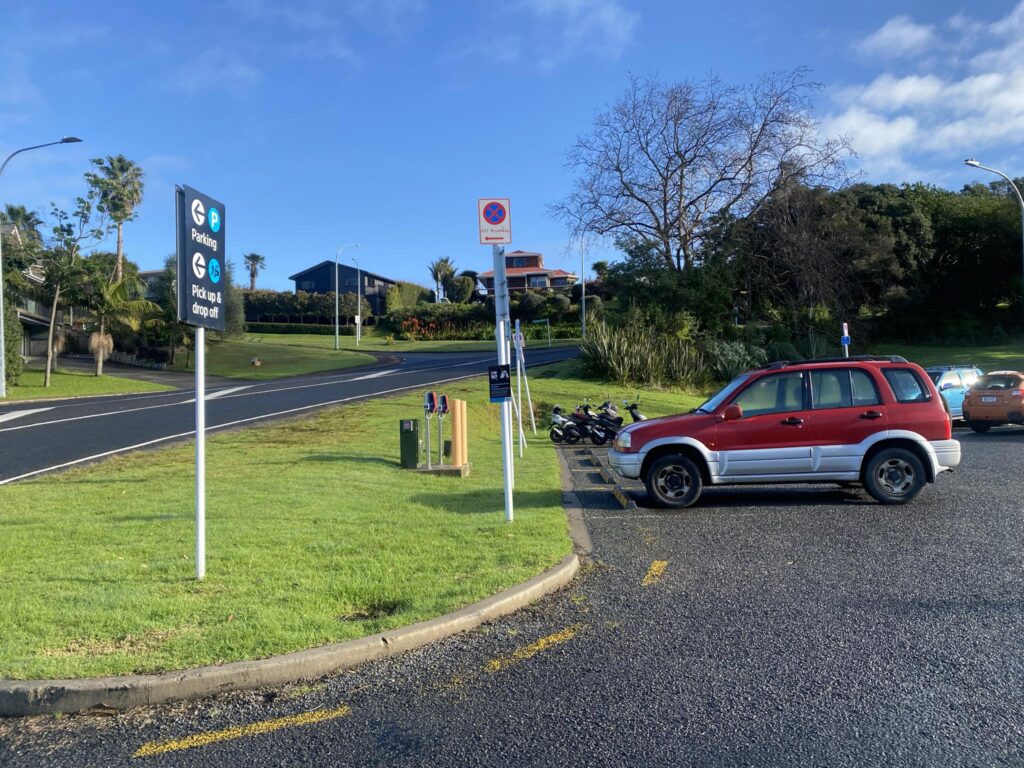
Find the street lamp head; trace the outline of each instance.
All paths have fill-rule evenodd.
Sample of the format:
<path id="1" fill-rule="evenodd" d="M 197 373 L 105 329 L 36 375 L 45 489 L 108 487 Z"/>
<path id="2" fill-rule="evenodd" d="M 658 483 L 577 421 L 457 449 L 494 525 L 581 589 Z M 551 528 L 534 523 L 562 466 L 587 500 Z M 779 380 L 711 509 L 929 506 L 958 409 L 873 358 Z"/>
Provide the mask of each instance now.
<path id="1" fill-rule="evenodd" d="M 59 143 L 63 144 L 74 143 L 78 143 L 82 141 L 82 139 L 72 136 L 67 137 L 63 137 Z"/>
<path id="2" fill-rule="evenodd" d="M 976 167 L 980 167 L 980 162 L 973 158 L 964 159 L 964 163 L 969 166 Z"/>

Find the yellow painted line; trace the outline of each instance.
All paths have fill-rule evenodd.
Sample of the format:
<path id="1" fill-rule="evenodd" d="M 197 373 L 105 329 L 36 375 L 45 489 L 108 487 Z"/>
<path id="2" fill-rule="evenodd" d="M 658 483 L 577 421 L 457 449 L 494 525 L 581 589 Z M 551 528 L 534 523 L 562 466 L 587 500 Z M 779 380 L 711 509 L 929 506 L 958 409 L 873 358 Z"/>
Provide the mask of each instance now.
<path id="1" fill-rule="evenodd" d="M 244 737 L 270 733 L 281 729 L 314 724 L 346 716 L 351 712 L 350 706 L 345 705 L 331 710 L 320 710 L 269 720 L 258 722 L 243 726 L 237 726 L 217 731 L 205 732 L 182 738 L 144 744 L 133 754 L 133 758 L 149 757 L 166 753 L 194 748 Z"/>
<path id="2" fill-rule="evenodd" d="M 641 586 L 649 586 L 658 582 L 664 574 L 669 561 L 659 560 L 654 560 L 647 573 L 641 582 Z"/>
<path id="3" fill-rule="evenodd" d="M 484 666 L 485 671 L 493 673 L 500 671 L 512 665 L 528 659 L 542 652 L 572 639 L 584 628 L 584 624 L 576 624 L 553 634 L 543 637 L 528 645 L 518 649 L 508 656 L 493 659 Z"/>

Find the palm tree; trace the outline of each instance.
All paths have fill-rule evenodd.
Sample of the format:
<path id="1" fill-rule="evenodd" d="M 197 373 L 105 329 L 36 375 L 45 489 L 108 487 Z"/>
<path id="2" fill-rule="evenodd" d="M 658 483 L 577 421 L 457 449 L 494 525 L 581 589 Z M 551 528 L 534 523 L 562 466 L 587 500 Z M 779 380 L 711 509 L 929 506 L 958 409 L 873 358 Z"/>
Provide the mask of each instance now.
<path id="1" fill-rule="evenodd" d="M 39 228 L 44 222 L 35 211 L 30 211 L 23 205 L 6 204 L 4 212 L 0 212 L 0 223 L 12 225 L 17 228 L 20 236 L 31 239 L 36 242 L 42 242 Z"/>
<path id="2" fill-rule="evenodd" d="M 97 172 L 86 173 L 86 182 L 98 192 L 98 210 L 107 214 L 116 225 L 117 231 L 117 244 L 115 270 L 113 282 L 121 282 L 123 275 L 123 224 L 135 218 L 135 210 L 142 202 L 144 187 L 144 173 L 140 166 L 122 155 L 95 158 L 91 161 Z"/>
<path id="3" fill-rule="evenodd" d="M 435 303 L 440 301 L 442 293 L 442 286 L 455 275 L 456 271 L 452 261 L 448 256 L 440 258 L 428 265 L 431 276 L 435 283 Z"/>
<path id="4" fill-rule="evenodd" d="M 117 280 L 109 281 L 102 275 L 94 275 L 85 298 L 87 305 L 97 322 L 97 330 L 89 336 L 89 349 L 94 357 L 97 377 L 103 375 L 103 362 L 113 350 L 113 339 L 107 330 L 116 324 L 124 325 L 137 332 L 141 326 L 141 319 L 145 314 L 160 312 L 160 307 L 152 302 L 138 297 L 144 294 L 145 284 L 136 277 L 130 276 Z"/>
<path id="5" fill-rule="evenodd" d="M 265 257 L 256 253 L 250 253 L 242 256 L 250 277 L 250 291 L 256 291 L 256 278 L 259 272 L 265 268 Z"/>

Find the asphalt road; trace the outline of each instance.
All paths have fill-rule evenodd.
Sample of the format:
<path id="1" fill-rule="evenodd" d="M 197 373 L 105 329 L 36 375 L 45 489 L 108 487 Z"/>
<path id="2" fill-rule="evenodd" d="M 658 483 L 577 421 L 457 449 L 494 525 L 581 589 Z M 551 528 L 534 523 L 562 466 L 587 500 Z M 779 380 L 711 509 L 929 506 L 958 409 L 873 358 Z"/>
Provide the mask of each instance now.
<path id="1" fill-rule="evenodd" d="M 860 491 L 811 486 L 708 489 L 697 509 L 623 512 L 577 449 L 568 449 L 574 481 L 594 542 L 593 562 L 574 587 L 503 620 L 429 648 L 312 683 L 125 713 L 0 721 L 0 764 L 7 766 L 223 766 L 669 766 L 1024 765 L 1024 526 L 1022 516 L 1024 429 L 1004 428 L 984 436 L 962 433 L 964 463 L 905 507 L 881 507 Z"/>
<path id="2" fill-rule="evenodd" d="M 0 405 L 0 485 L 128 450 L 155 446 L 194 436 L 195 390 L 177 390 L 172 392 L 96 397 L 37 403 L 23 402 Z M 469 376 L 485 374 L 488 365 L 494 364 L 494 353 L 420 353 L 382 360 L 377 366 L 263 382 L 229 382 L 207 387 L 207 430 L 240 426 L 269 418 L 298 415 L 322 406 L 343 403 L 414 387 L 426 387 Z M 574 356 L 574 348 L 532 349 L 526 358 L 530 366 Z"/>

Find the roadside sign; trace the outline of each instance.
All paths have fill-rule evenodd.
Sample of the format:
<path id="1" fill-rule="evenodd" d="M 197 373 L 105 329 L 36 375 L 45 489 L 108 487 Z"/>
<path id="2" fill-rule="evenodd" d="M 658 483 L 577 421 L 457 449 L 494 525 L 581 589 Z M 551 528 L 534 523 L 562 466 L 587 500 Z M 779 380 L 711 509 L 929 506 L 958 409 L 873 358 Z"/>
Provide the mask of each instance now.
<path id="1" fill-rule="evenodd" d="M 490 401 L 493 403 L 505 403 L 511 396 L 511 386 L 510 365 L 508 364 L 489 366 L 489 387 Z"/>
<path id="2" fill-rule="evenodd" d="M 851 337 L 847 335 L 848 336 L 842 336 L 841 339 L 841 344 L 844 346 L 849 346 L 851 342 Z"/>
<path id="3" fill-rule="evenodd" d="M 177 318 L 188 325 L 224 331 L 226 322 L 226 287 L 223 281 L 225 259 L 225 246 L 224 205 L 188 186 L 176 188 L 177 204 Z"/>
<path id="4" fill-rule="evenodd" d="M 478 200 L 478 211 L 480 244 L 508 244 L 512 242 L 511 235 L 510 204 L 509 199 L 499 199 L 486 198 Z"/>

